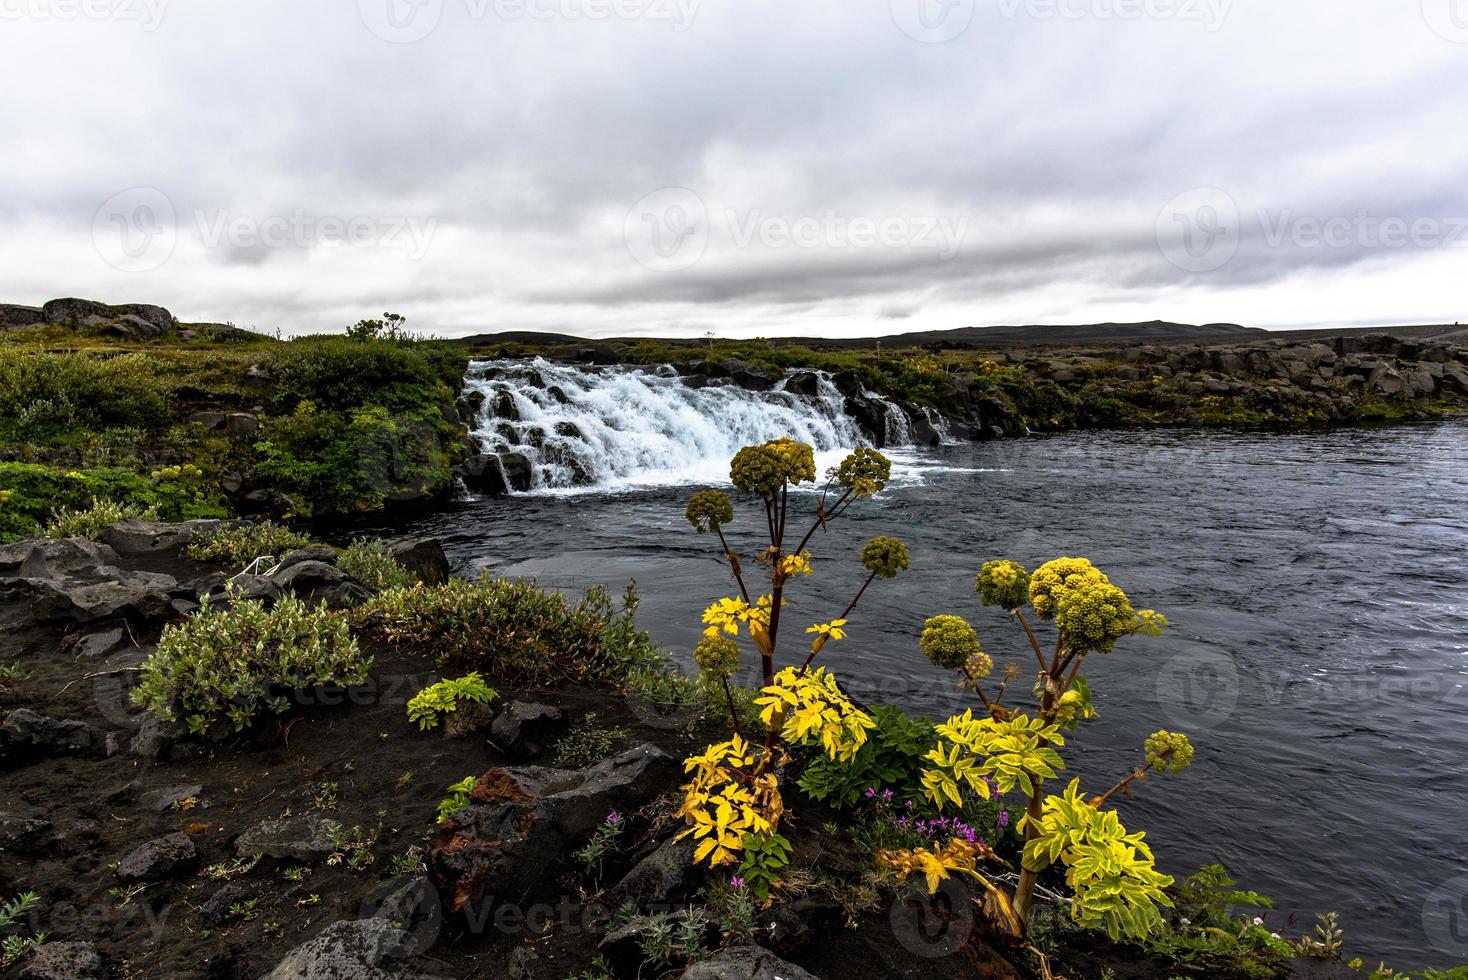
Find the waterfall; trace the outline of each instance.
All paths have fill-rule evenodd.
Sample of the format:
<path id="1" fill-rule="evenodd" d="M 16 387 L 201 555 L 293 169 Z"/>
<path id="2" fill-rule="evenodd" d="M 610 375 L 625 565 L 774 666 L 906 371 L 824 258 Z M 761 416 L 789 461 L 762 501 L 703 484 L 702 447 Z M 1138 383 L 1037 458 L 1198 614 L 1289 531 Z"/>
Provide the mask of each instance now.
<path id="1" fill-rule="evenodd" d="M 572 366 L 537 358 L 478 361 L 471 364 L 464 388 L 484 395 L 472 432 L 485 454 L 498 456 L 505 470 L 528 468 L 530 490 L 561 491 L 578 487 L 613 490 L 627 487 L 727 482 L 728 461 L 740 447 L 788 435 L 813 446 L 821 469 L 833 464 L 852 448 L 871 444 L 858 422 L 846 413 L 846 397 L 827 373 L 813 371 L 814 385 L 804 378 L 805 395 L 787 389 L 793 378 L 781 379 L 771 391 L 751 391 L 733 384 L 706 383 L 702 378 L 683 379 L 672 367 Z M 862 398 L 882 414 L 884 445 L 906 445 L 911 439 L 909 420 L 900 407 L 868 391 Z"/>

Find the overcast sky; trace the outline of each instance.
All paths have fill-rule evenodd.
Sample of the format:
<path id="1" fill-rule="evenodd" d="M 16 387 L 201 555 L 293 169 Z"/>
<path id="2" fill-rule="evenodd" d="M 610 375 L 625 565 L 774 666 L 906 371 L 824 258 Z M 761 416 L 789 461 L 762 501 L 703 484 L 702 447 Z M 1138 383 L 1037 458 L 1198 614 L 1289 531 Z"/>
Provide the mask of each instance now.
<path id="1" fill-rule="evenodd" d="M 1 0 L 0 302 L 38 303 L 59 295 L 166 304 L 180 317 L 290 332 L 331 329 L 392 309 L 418 329 L 447 335 L 501 329 L 556 330 L 583 334 L 860 335 L 983 324 L 1163 319 L 1276 327 L 1468 321 L 1468 0 L 248 0 Z"/>

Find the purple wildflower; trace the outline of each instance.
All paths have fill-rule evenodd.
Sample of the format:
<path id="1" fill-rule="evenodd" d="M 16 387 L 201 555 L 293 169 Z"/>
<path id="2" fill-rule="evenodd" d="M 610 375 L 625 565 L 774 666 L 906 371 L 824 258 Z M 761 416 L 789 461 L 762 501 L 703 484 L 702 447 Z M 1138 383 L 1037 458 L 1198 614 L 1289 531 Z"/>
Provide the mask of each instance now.
<path id="1" fill-rule="evenodd" d="M 612 810 L 607 814 L 606 823 L 613 826 L 618 825 L 620 818 L 619 812 Z"/>
<path id="2" fill-rule="evenodd" d="M 890 802 L 894 795 L 892 789 L 885 789 L 882 793 L 882 798 L 884 802 Z"/>
<path id="3" fill-rule="evenodd" d="M 876 797 L 876 791 L 873 787 L 868 787 L 865 792 L 865 796 L 870 799 Z"/>
<path id="4" fill-rule="evenodd" d="M 1002 828 L 1009 825 L 1010 818 L 1007 810 L 1001 810 L 997 818 L 997 825 Z"/>
<path id="5" fill-rule="evenodd" d="M 731 877 L 729 884 L 733 889 L 738 890 L 742 889 L 744 886 L 744 880 L 736 875 Z"/>

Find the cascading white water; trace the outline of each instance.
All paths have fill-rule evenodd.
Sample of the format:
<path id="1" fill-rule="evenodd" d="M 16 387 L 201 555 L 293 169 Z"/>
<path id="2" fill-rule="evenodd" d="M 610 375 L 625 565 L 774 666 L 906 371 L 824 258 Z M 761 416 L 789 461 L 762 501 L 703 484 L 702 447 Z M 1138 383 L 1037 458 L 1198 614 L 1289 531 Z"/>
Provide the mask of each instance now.
<path id="1" fill-rule="evenodd" d="M 570 366 L 539 359 L 474 361 L 466 379 L 466 390 L 483 392 L 484 400 L 473 434 L 486 454 L 520 453 L 529 461 L 532 473 L 531 489 L 556 491 L 579 487 L 602 489 L 727 481 L 728 461 L 740 447 L 788 435 L 814 446 L 820 467 L 831 465 L 847 450 L 870 443 L 855 420 L 845 413 L 845 398 L 827 374 L 816 371 L 816 394 L 803 395 L 784 390 L 787 381 L 779 382 L 775 391 L 756 392 L 731 384 L 690 387 L 669 365 L 655 368 Z M 903 445 L 911 441 L 908 419 L 899 407 L 869 392 L 867 397 L 885 407 L 886 445 Z"/>

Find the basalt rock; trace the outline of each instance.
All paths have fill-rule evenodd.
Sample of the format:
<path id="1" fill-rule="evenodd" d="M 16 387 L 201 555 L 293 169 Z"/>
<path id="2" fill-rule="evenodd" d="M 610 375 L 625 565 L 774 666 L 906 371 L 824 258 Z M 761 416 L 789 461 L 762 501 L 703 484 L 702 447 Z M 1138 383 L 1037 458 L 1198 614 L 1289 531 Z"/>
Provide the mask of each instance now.
<path id="1" fill-rule="evenodd" d="M 306 861 L 327 857 L 336 851 L 333 835 L 334 822 L 326 817 L 306 815 L 288 818 L 266 820 L 241 833 L 235 842 L 235 853 L 241 857 L 250 857 L 260 853 L 270 858 Z"/>
<path id="2" fill-rule="evenodd" d="M 117 876 L 124 881 L 136 882 L 161 880 L 192 864 L 197 859 L 197 852 L 191 839 L 184 833 L 178 832 L 148 842 L 136 848 L 123 857 L 116 869 Z"/>
<path id="3" fill-rule="evenodd" d="M 504 707 L 494 721 L 490 730 L 491 739 L 505 754 L 518 759 L 530 758 L 540 754 L 548 742 L 564 725 L 564 714 L 559 708 L 532 702 L 515 701 Z"/>
<path id="4" fill-rule="evenodd" d="M 438 585 L 447 581 L 450 574 L 449 562 L 440 541 L 431 537 L 416 537 L 389 542 L 387 549 L 390 556 L 427 585 Z"/>
<path id="5" fill-rule="evenodd" d="M 17 974 L 19 980 L 101 980 L 106 974 L 103 960 L 93 945 L 86 942 L 48 942 L 36 948 L 24 961 Z"/>
<path id="6" fill-rule="evenodd" d="M 340 921 L 330 924 L 314 938 L 288 953 L 263 980 L 425 980 L 454 976 L 443 964 L 412 954 L 404 930 L 383 919 L 368 918 L 352 921 Z"/>
<path id="7" fill-rule="evenodd" d="M 197 520 L 178 523 L 163 523 L 131 518 L 119 522 L 102 533 L 101 540 L 119 555 L 132 556 L 176 551 L 190 545 L 196 536 L 213 532 L 231 522 L 217 520 Z"/>
<path id="8" fill-rule="evenodd" d="M 676 761 L 656 747 L 645 743 L 583 770 L 563 770 L 535 767 L 500 767 L 483 774 L 470 792 L 470 805 L 449 816 L 427 856 L 429 874 L 450 912 L 476 918 L 490 914 L 502 902 L 548 901 L 556 896 L 555 872 L 573 850 L 581 845 L 613 809 L 626 813 L 667 789 L 677 779 Z"/>
<path id="9" fill-rule="evenodd" d="M 711 956 L 696 963 L 683 973 L 683 980 L 820 980 L 815 975 L 781 959 L 774 954 L 758 946 L 738 946 L 723 949 Z"/>

